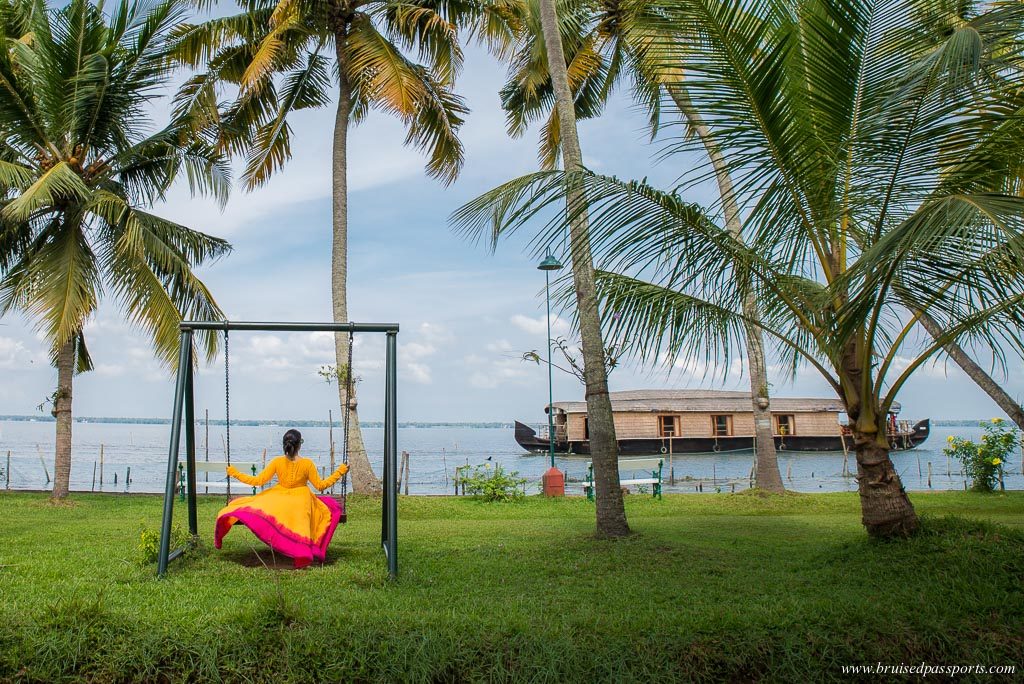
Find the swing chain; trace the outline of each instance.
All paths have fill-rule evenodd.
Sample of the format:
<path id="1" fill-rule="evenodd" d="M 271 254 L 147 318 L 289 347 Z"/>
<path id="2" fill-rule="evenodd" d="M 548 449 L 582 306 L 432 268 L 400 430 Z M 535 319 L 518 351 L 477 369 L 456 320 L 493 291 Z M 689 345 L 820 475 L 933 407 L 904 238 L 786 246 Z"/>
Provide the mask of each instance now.
<path id="1" fill-rule="evenodd" d="M 225 446 L 226 454 L 226 460 L 229 466 L 231 462 L 230 402 L 229 347 L 229 330 L 226 326 L 224 330 L 225 352 L 225 412 L 226 442 Z M 229 501 L 230 499 L 230 490 L 231 478 L 227 477 L 227 495 Z"/>
<path id="2" fill-rule="evenodd" d="M 344 413 L 344 442 L 342 454 L 342 458 L 343 464 L 348 465 L 349 447 L 349 439 L 351 404 L 351 397 L 353 385 L 352 372 L 352 364 L 354 340 L 353 332 L 350 328 L 349 332 L 346 375 L 346 387 Z M 346 471 L 342 478 L 342 496 L 343 500 L 347 500 L 347 493 L 348 471 Z"/>

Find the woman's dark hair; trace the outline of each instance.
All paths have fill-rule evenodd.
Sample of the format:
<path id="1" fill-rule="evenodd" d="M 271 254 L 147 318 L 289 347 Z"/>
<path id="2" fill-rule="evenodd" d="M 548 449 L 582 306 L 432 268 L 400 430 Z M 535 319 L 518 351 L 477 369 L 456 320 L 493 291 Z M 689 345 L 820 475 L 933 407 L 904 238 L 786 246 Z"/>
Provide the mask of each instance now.
<path id="1" fill-rule="evenodd" d="M 298 430 L 290 429 L 284 434 L 283 441 L 283 445 L 284 453 L 288 456 L 293 456 L 297 454 L 303 441 L 301 434 Z"/>

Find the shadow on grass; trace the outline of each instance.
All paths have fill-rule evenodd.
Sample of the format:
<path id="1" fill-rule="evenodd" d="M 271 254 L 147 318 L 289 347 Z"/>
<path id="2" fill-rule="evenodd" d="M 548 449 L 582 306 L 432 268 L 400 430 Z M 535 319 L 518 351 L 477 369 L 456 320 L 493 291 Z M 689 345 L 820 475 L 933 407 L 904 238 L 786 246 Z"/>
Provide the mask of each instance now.
<path id="1" fill-rule="evenodd" d="M 269 570 L 288 571 L 296 570 L 293 559 L 280 553 L 275 553 L 269 547 L 265 549 L 229 550 L 214 551 L 213 557 L 219 559 L 224 562 L 248 568 L 265 568 Z M 341 559 L 336 554 L 328 553 L 327 557 L 323 562 L 315 561 L 307 567 L 312 568 L 327 566 L 332 566 Z"/>

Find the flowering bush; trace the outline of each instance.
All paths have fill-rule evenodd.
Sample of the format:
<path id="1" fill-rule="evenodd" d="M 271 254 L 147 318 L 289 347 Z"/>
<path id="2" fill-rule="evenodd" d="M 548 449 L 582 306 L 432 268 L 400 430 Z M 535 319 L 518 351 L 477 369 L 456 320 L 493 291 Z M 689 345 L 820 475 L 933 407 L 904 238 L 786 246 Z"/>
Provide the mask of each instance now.
<path id="1" fill-rule="evenodd" d="M 521 500 L 524 496 L 522 489 L 527 480 L 523 478 L 518 478 L 518 471 L 506 472 L 499 463 L 494 465 L 488 464 L 475 466 L 471 474 L 462 477 L 467 492 L 486 501 L 494 501 L 503 502 Z"/>
<path id="2" fill-rule="evenodd" d="M 948 444 L 943 453 L 959 459 L 963 464 L 965 474 L 972 479 L 972 488 L 977 492 L 993 492 L 999 480 L 999 473 L 1019 442 L 1017 430 L 1006 425 L 1004 419 L 994 418 L 990 422 L 981 424 L 984 430 L 980 443 L 952 436 L 948 437 Z"/>

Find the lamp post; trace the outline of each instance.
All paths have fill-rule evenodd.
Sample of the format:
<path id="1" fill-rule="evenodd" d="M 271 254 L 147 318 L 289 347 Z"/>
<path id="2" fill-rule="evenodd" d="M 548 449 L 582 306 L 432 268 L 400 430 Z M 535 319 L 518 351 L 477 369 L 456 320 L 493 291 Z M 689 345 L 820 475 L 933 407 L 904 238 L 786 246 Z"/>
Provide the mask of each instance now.
<path id="1" fill-rule="evenodd" d="M 550 496 L 564 496 L 565 491 L 564 480 L 564 474 L 555 467 L 554 447 L 555 441 L 553 414 L 553 389 L 552 356 L 551 322 L 550 309 L 550 272 L 562 269 L 563 265 L 549 252 L 542 262 L 538 265 L 538 269 L 545 272 L 545 286 L 547 313 L 547 351 L 548 357 L 549 403 L 547 407 L 550 469 L 542 476 L 544 494 Z"/>

